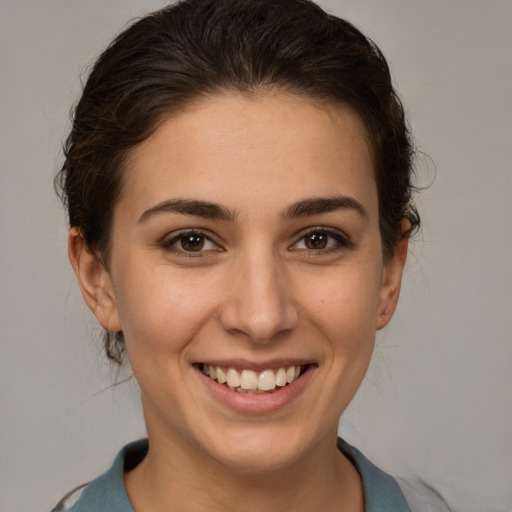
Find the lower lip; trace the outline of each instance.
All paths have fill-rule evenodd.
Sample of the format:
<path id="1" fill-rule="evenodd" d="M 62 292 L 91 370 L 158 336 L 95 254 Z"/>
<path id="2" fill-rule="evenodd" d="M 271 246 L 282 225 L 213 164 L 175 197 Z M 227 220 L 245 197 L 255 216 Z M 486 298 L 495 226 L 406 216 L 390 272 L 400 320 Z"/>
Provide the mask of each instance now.
<path id="1" fill-rule="evenodd" d="M 243 393 L 235 391 L 217 382 L 204 374 L 199 367 L 195 367 L 198 375 L 205 386 L 209 394 L 217 401 L 240 413 L 249 414 L 261 414 L 273 412 L 282 409 L 297 399 L 303 392 L 316 368 L 316 365 L 309 365 L 302 375 L 298 379 L 283 387 L 277 388 L 273 393 L 257 394 Z"/>

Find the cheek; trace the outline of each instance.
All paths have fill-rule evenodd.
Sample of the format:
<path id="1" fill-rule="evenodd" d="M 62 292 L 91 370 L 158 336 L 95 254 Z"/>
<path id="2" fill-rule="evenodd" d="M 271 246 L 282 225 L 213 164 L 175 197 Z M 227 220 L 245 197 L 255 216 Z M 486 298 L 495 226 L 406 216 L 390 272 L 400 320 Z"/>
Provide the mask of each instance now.
<path id="1" fill-rule="evenodd" d="M 350 268 L 346 268 L 317 280 L 315 285 L 304 290 L 304 304 L 308 304 L 307 308 L 318 327 L 326 330 L 333 336 L 343 337 L 346 343 L 353 344 L 358 344 L 362 338 L 375 335 L 375 320 L 378 309 L 380 286 L 380 272 L 372 268 L 367 271 Z"/>
<path id="2" fill-rule="evenodd" d="M 138 266 L 137 272 L 126 271 L 121 274 L 115 292 L 119 314 L 128 352 L 131 359 L 142 352 L 145 358 L 157 357 L 164 352 L 178 352 L 183 350 L 195 334 L 213 313 L 215 296 L 205 294 L 197 285 L 197 280 L 189 276 L 178 275 L 165 266 L 157 271 L 139 270 L 144 266 Z"/>
<path id="3" fill-rule="evenodd" d="M 303 312 L 305 317 L 309 317 L 309 325 L 313 328 L 311 339 L 317 339 L 319 344 L 324 347 L 326 370 L 325 387 L 332 390 L 329 396 L 337 406 L 333 408 L 340 414 L 346 407 L 359 387 L 367 370 L 374 347 L 376 329 L 375 325 L 380 287 L 380 272 L 373 267 L 365 270 L 353 267 L 339 270 L 328 279 L 316 281 L 320 285 L 309 290 Z M 314 332 L 321 333 L 320 338 L 314 336 Z"/>

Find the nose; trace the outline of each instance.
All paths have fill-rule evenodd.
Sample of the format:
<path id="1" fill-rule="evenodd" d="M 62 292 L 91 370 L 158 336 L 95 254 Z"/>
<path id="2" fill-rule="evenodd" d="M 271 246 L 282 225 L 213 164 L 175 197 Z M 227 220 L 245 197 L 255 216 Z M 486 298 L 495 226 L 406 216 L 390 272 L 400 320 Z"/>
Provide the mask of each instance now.
<path id="1" fill-rule="evenodd" d="M 220 313 L 220 319 L 223 329 L 234 335 L 245 338 L 253 343 L 262 344 L 268 344 L 284 333 L 292 331 L 296 327 L 298 319 L 298 309 L 292 298 L 292 289 L 283 268 L 276 262 L 274 257 L 265 257 L 255 254 L 238 265 L 234 265 L 230 278 L 232 285 L 228 287 L 229 291 Z"/>

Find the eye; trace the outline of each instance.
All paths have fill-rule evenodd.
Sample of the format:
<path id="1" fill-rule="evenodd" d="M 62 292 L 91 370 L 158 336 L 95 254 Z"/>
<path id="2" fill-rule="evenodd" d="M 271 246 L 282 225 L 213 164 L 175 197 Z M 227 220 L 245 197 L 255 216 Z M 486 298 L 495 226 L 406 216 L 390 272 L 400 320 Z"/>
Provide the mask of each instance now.
<path id="1" fill-rule="evenodd" d="M 208 236 L 201 232 L 190 230 L 181 232 L 162 241 L 162 246 L 166 249 L 170 249 L 177 252 L 194 253 L 200 253 L 210 251 L 218 251 L 222 249 L 211 240 Z"/>
<path id="2" fill-rule="evenodd" d="M 309 231 L 300 238 L 291 248 L 293 250 L 318 251 L 328 251 L 352 247 L 353 244 L 348 237 L 338 232 L 330 230 L 318 228 L 316 228 Z"/>

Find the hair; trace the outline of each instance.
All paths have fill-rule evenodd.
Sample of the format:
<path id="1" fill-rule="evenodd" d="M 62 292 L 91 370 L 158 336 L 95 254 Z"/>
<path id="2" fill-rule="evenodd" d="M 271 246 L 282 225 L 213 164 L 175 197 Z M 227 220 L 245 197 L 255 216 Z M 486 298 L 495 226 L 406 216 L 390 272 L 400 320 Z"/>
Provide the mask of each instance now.
<path id="1" fill-rule="evenodd" d="M 413 202 L 412 165 L 414 150 L 403 107 L 393 87 L 388 64 L 378 47 L 349 22 L 328 14 L 310 0 L 184 0 L 139 19 L 118 36 L 100 56 L 92 68 L 74 112 L 71 131 L 64 145 L 64 163 L 55 180 L 56 188 L 68 211 L 70 226 L 78 228 L 88 248 L 108 270 L 113 209 L 122 189 L 124 165 L 130 152 L 153 133 L 163 119 L 195 100 L 228 91 L 249 95 L 276 90 L 347 107 L 360 117 L 365 127 L 373 156 L 379 206 L 379 219 L 384 259 L 392 256 L 403 233 L 403 220 L 410 222 L 407 236 L 418 228 L 420 220 Z M 107 356 L 117 362 L 121 361 L 124 347 L 122 333 L 107 333 L 105 343 Z"/>

